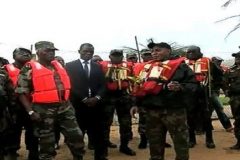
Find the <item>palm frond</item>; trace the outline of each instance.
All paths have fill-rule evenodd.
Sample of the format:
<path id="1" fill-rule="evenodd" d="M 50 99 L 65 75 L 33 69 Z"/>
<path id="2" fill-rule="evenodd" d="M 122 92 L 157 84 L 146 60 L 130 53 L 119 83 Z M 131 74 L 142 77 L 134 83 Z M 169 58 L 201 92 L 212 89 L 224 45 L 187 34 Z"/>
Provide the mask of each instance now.
<path id="1" fill-rule="evenodd" d="M 236 15 L 230 16 L 220 20 L 216 21 L 216 23 L 217 23 L 228 20 L 229 19 L 240 17 L 240 14 Z"/>
<path id="2" fill-rule="evenodd" d="M 226 40 L 230 35 L 230 34 L 234 32 L 235 31 L 240 28 L 240 21 L 227 35 L 225 38 Z"/>
<path id="3" fill-rule="evenodd" d="M 121 47 L 123 48 L 124 53 L 128 54 L 131 53 L 129 54 L 136 53 L 134 54 L 138 53 L 138 50 L 134 48 L 125 46 Z"/>
<path id="4" fill-rule="evenodd" d="M 128 50 L 137 51 L 137 49 L 130 47 L 124 46 L 121 48 Z"/>
<path id="5" fill-rule="evenodd" d="M 237 1 L 235 0 L 229 0 L 223 4 L 222 7 L 228 7 L 232 2 L 233 1 Z"/>
<path id="6" fill-rule="evenodd" d="M 139 43 L 139 47 L 140 46 L 146 49 L 149 48 L 147 46 L 141 43 Z"/>

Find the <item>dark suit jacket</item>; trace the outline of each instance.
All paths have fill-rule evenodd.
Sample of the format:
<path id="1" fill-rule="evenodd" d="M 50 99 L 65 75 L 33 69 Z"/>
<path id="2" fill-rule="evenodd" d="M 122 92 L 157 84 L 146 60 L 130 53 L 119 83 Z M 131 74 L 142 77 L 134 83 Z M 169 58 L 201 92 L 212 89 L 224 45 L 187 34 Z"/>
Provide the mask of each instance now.
<path id="1" fill-rule="evenodd" d="M 96 63 L 91 61 L 90 63 L 91 67 L 90 72 L 90 77 L 87 77 L 87 76 L 84 69 L 83 68 L 82 64 L 79 59 L 73 61 L 66 64 L 66 69 L 71 81 L 71 91 L 70 100 L 72 101 L 73 105 L 77 103 L 78 104 L 80 104 L 84 98 L 89 97 L 89 87 L 91 90 L 91 97 L 98 96 L 103 97 L 105 92 L 105 79 L 104 74 L 99 64 Z"/>

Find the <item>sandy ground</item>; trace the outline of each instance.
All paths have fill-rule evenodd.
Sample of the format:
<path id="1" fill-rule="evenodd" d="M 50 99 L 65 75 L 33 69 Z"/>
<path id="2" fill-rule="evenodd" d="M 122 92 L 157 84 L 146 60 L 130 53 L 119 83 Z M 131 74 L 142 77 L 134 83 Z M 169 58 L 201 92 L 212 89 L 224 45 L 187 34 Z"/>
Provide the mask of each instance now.
<path id="1" fill-rule="evenodd" d="M 214 132 L 214 136 L 216 147 L 215 149 L 207 149 L 205 146 L 205 140 L 204 135 L 197 136 L 197 143 L 196 147 L 190 150 L 190 160 L 240 160 L 240 151 L 232 151 L 226 148 L 235 143 L 235 139 L 233 133 L 229 133 L 224 130 L 219 122 L 220 121 L 213 121 L 214 128 L 215 128 Z M 122 154 L 116 149 L 109 149 L 109 160 L 148 160 L 149 156 L 149 149 L 140 150 L 137 148 L 139 141 L 139 136 L 137 132 L 137 125 L 133 125 L 134 137 L 130 144 L 131 147 L 137 152 L 137 156 L 132 157 Z M 67 147 L 63 142 L 63 138 L 61 138 L 61 147 L 58 151 L 58 156 L 54 159 L 59 160 L 70 160 L 72 159 L 69 151 Z M 118 126 L 113 126 L 111 130 L 111 141 L 119 145 L 119 139 Z M 175 154 L 173 148 L 169 148 L 171 149 L 166 149 L 165 160 L 174 160 Z M 19 151 L 20 155 L 20 160 L 24 160 L 27 154 L 27 153 L 23 144 L 21 150 Z M 87 150 L 85 155 L 84 160 L 93 160 L 93 151 Z M 167 141 L 172 144 L 170 137 L 168 135 Z"/>

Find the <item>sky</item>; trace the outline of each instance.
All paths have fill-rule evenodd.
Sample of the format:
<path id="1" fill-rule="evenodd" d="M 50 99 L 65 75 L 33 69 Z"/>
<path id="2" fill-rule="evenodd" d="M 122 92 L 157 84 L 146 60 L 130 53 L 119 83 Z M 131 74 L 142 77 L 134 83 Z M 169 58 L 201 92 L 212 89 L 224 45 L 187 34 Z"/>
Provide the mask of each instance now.
<path id="1" fill-rule="evenodd" d="M 79 58 L 77 51 L 82 43 L 92 43 L 95 47 L 95 53 L 106 59 L 110 50 L 122 48 L 124 46 L 136 48 L 134 36 L 137 36 L 139 44 L 147 45 L 147 39 L 152 38 L 156 42 L 175 42 L 181 45 L 198 45 L 202 50 L 205 56 L 219 56 L 225 59 L 231 58 L 231 53 L 239 51 L 240 41 L 240 29 L 235 32 L 225 39 L 228 32 L 239 22 L 239 18 L 217 23 L 217 21 L 226 17 L 239 14 L 240 6 L 240 1 L 234 2 L 227 8 L 220 7 L 227 0 L 117 0 L 36 0 L 0 0 L 0 56 L 5 57 L 12 61 L 12 51 L 17 47 L 23 47 L 28 48 L 37 41 L 45 40 L 54 42 L 55 45 L 60 51 L 56 54 L 64 57 L 67 62 Z"/>

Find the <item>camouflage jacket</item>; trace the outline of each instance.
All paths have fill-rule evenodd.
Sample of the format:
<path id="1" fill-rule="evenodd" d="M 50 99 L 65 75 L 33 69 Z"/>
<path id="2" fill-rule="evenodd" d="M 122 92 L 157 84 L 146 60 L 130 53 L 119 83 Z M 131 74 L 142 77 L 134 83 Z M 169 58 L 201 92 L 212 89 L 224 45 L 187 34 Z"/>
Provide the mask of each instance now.
<path id="1" fill-rule="evenodd" d="M 14 93 L 13 90 L 14 92 L 12 85 L 10 84 L 12 84 L 9 78 L 7 73 L 4 68 L 1 68 L 0 71 L 0 133 L 1 133 L 6 130 L 9 126 L 10 122 L 12 119 L 9 113 L 10 99 Z"/>
<path id="2" fill-rule="evenodd" d="M 0 68 L 0 95 L 1 99 L 5 99 L 7 101 L 11 101 L 14 96 L 14 87 L 11 80 L 10 79 L 8 75 L 8 74 L 4 68 Z"/>
<path id="3" fill-rule="evenodd" d="M 17 86 L 15 90 L 16 93 L 19 94 L 29 94 L 31 93 L 33 89 L 32 80 L 32 74 L 31 76 L 32 71 L 30 66 L 25 66 L 21 69 L 18 79 Z"/>
<path id="4" fill-rule="evenodd" d="M 224 89 L 226 93 L 230 96 L 235 95 L 240 95 L 240 67 L 239 67 L 235 65 L 231 67 L 230 68 L 224 75 Z"/>

